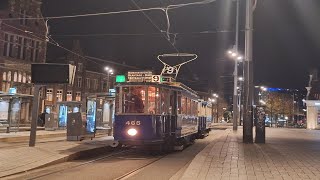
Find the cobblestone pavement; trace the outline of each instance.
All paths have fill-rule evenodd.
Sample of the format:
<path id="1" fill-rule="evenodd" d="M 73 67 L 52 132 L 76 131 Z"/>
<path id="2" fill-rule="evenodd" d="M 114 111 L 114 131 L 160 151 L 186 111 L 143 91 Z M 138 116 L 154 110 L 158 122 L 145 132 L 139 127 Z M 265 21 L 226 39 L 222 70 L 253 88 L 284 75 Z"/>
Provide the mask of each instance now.
<path id="1" fill-rule="evenodd" d="M 242 144 L 242 127 L 237 132 L 227 129 L 222 136 L 214 140 L 202 151 L 198 154 L 190 164 L 181 178 L 182 180 L 191 179 L 211 179 L 215 180 L 226 179 L 254 180 L 273 179 L 280 179 L 284 180 L 291 179 L 320 179 L 320 131 L 313 131 L 301 129 L 269 128 L 266 129 L 266 144 Z"/>

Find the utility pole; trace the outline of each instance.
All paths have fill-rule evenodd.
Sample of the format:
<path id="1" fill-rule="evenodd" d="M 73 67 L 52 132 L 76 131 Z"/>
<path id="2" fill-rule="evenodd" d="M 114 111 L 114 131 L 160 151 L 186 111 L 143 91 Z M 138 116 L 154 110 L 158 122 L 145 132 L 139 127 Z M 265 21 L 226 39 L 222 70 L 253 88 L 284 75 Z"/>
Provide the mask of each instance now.
<path id="1" fill-rule="evenodd" d="M 244 81 L 245 79 L 244 88 L 244 96 L 245 100 L 244 107 L 244 112 L 243 133 L 243 142 L 246 143 L 253 143 L 253 108 L 252 110 L 253 102 L 253 73 L 252 52 L 252 42 L 253 18 L 253 0 L 246 0 L 246 13 L 245 34 L 245 57 L 244 61 L 245 73 Z"/>
<path id="2" fill-rule="evenodd" d="M 37 121 L 38 117 L 39 103 L 39 92 L 42 86 L 41 85 L 35 84 L 34 87 L 34 93 L 33 102 L 32 113 L 31 128 L 30 132 L 29 147 L 34 147 L 35 145 L 36 139 Z"/>
<path id="3" fill-rule="evenodd" d="M 238 88 L 238 64 L 237 60 L 235 60 L 234 71 L 234 86 L 233 103 L 233 130 L 237 131 L 238 121 L 238 91 L 237 86 Z M 234 50 L 238 53 L 238 49 L 239 33 L 239 1 L 241 0 L 236 0 L 236 30 Z"/>

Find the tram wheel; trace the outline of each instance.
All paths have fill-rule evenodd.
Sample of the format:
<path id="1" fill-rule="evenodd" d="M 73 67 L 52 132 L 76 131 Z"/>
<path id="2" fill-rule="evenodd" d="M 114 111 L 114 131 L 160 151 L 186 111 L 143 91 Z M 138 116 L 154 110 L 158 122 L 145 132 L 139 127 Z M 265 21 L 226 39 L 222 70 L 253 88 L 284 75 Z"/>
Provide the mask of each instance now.
<path id="1" fill-rule="evenodd" d="M 122 146 L 120 142 L 119 144 L 119 141 L 113 141 L 110 145 L 110 147 L 115 148 L 120 148 Z"/>

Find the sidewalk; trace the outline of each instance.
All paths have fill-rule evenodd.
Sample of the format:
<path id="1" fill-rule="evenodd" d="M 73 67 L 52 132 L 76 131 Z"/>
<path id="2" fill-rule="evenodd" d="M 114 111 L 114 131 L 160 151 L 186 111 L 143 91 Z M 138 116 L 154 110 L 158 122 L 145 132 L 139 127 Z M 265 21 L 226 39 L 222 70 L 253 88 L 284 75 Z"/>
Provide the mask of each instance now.
<path id="1" fill-rule="evenodd" d="M 3 142 L 24 142 L 29 140 L 30 135 L 30 131 L 21 131 L 19 132 L 1 133 L 0 134 L 0 143 Z M 47 131 L 43 130 L 37 130 L 36 135 L 37 133 L 37 139 L 46 138 L 61 137 L 65 137 L 66 140 L 66 130 Z"/>
<path id="2" fill-rule="evenodd" d="M 106 148 L 113 142 L 113 137 L 109 136 L 94 138 L 93 140 L 73 141 L 66 141 L 66 137 L 65 136 L 61 137 L 56 137 L 44 139 L 40 140 L 37 136 L 37 142 L 35 147 L 28 147 L 28 143 L 5 143 L 0 142 L 0 145 L 8 145 L 6 146 L 0 147 L 0 180 L 2 176 L 3 177 L 14 174 L 45 166 L 54 164 L 64 162 L 68 160 L 74 159 L 82 154 L 93 150 L 97 151 L 101 150 L 106 151 Z M 48 132 L 42 134 L 50 135 L 50 133 Z M 60 132 L 56 132 L 57 134 Z"/>
<path id="3" fill-rule="evenodd" d="M 313 131 L 301 129 L 271 128 L 266 128 L 266 144 L 242 144 L 242 130 L 241 126 L 235 134 L 231 129 L 227 129 L 222 135 L 213 141 L 193 159 L 181 178 L 183 180 L 200 179 L 198 180 L 211 179 L 215 180 L 224 179 L 238 179 L 242 180 L 246 179 L 250 180 L 276 179 L 320 179 L 320 131 Z"/>

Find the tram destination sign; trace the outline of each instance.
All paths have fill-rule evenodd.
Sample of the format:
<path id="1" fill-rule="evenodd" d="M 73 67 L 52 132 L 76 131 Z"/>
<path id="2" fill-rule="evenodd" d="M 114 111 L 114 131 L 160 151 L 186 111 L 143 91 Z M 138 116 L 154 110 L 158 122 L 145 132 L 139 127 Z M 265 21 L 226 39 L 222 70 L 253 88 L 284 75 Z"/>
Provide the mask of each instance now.
<path id="1" fill-rule="evenodd" d="M 152 82 L 152 71 L 129 71 L 128 74 L 128 81 L 131 82 Z"/>

